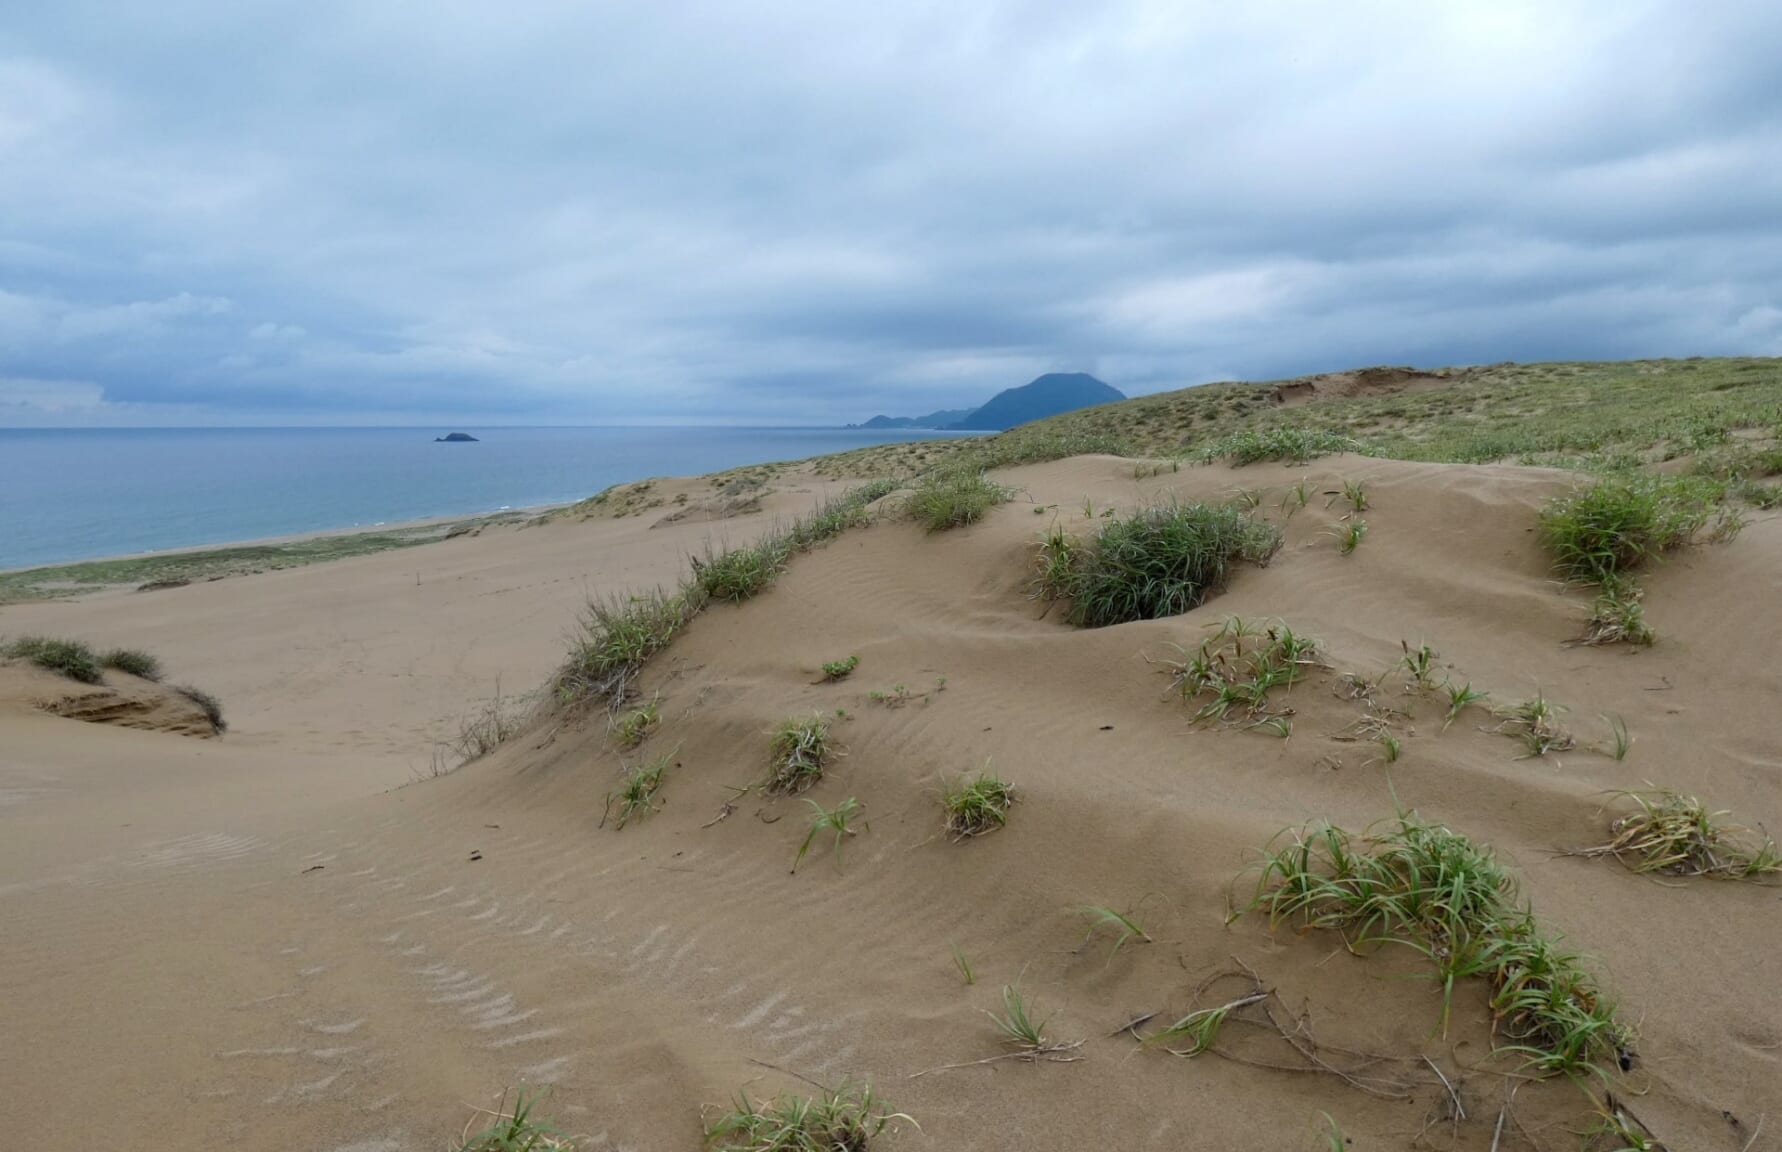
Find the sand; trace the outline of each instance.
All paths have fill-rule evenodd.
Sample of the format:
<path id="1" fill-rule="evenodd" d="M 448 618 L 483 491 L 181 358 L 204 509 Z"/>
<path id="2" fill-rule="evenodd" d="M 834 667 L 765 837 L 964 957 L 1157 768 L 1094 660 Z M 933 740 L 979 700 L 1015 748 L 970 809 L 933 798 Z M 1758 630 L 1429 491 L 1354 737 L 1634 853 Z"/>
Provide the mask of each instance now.
<path id="1" fill-rule="evenodd" d="M 1662 883 L 1557 851 L 1603 839 L 1605 791 L 1654 784 L 1692 793 L 1754 825 L 1782 814 L 1781 521 L 1754 522 L 1735 542 L 1682 552 L 1646 578 L 1654 649 L 1564 647 L 1581 630 L 1585 599 L 1554 584 L 1531 531 L 1536 509 L 1571 479 L 1543 469 L 1422 465 L 1344 457 L 1293 467 L 1195 468 L 1135 482 L 1131 461 L 1088 457 L 1005 472 L 1024 494 L 977 525 L 936 536 L 891 519 L 798 559 L 776 588 L 746 605 L 709 608 L 646 672 L 643 691 L 661 694 L 663 725 L 634 756 L 614 751 L 601 718 L 550 713 L 488 758 L 428 779 L 431 748 L 495 690 L 523 693 L 544 681 L 586 596 L 673 581 L 708 536 L 739 542 L 817 495 L 783 490 L 761 512 L 716 523 L 596 520 L 497 530 L 412 550 L 159 592 L 0 608 L 0 632 L 64 634 L 156 651 L 174 674 L 221 696 L 232 728 L 218 740 L 84 723 L 0 702 L 0 1123 L 36 1148 L 415 1150 L 447 1148 L 471 1113 L 520 1079 L 552 1088 L 547 1110 L 594 1149 L 697 1148 L 701 1105 L 816 1080 L 865 1078 L 922 1125 L 882 1140 L 888 1149 L 1318 1148 L 1325 1112 L 1358 1148 L 1491 1148 L 1509 1065 L 1491 1061 L 1483 988 L 1459 988 L 1448 1037 L 1435 1036 L 1441 998 L 1409 952 L 1350 956 L 1335 937 L 1225 919 L 1258 849 L 1283 828 L 1317 817 L 1360 828 L 1405 805 L 1494 846 L 1518 873 L 1541 921 L 1591 957 L 1641 1035 L 1624 1098 L 1674 1148 L 1782 1148 L 1782 1003 L 1774 995 L 1778 889 L 1729 883 Z M 1301 477 L 1315 493 L 1267 570 L 1240 569 L 1226 592 L 1184 618 L 1077 631 L 1025 594 L 1033 539 L 1052 519 L 1087 530 L 1086 512 L 1266 488 L 1265 512 Z M 1389 1054 L 1412 1099 L 1382 1100 L 1329 1077 L 1140 1050 L 1117 1030 L 1137 1014 L 1186 1012 L 1198 985 L 1236 960 L 1253 969 L 1325 1044 Z M 1430 644 L 1453 674 L 1508 700 L 1546 691 L 1587 746 L 1605 738 L 1601 713 L 1624 716 L 1637 742 L 1624 762 L 1586 748 L 1532 761 L 1476 712 L 1444 731 L 1434 702 L 1418 703 L 1397 764 L 1331 737 L 1359 713 L 1333 690 L 1338 672 L 1381 673 L 1403 642 Z M 1292 737 L 1195 728 L 1157 663 L 1229 614 L 1280 617 L 1324 642 L 1333 671 L 1295 687 Z M 810 796 L 827 806 L 855 796 L 870 827 L 789 873 L 809 808 L 748 793 L 716 824 L 724 802 L 764 773 L 767 730 L 782 717 L 839 709 L 846 756 Z M 1021 790 L 1008 828 L 964 845 L 941 836 L 937 779 L 989 762 Z M 999 1053 L 985 1010 L 1016 980 L 1081 1061 L 933 1069 Z M 619 831 L 596 826 L 622 763 L 672 750 L 662 810 Z M 1575 1148 L 1585 1098 L 1565 1083 L 1520 1088 L 1515 1113 L 1542 1149 Z M 1366 479 L 1369 533 L 1354 556 L 1338 555 L 1322 491 Z M 1153 942 L 1084 941 L 1086 903 L 1136 910 Z M 1424 1056 L 1452 1079 L 1469 1114 L 1454 1126 Z M 1284 1063 L 1266 1035 L 1233 1033 L 1233 1054 Z M 815 684 L 817 664 L 853 653 L 861 666 L 846 683 Z M 922 697 L 892 709 L 867 698 L 900 683 Z M 976 969 L 968 987 L 952 964 L 955 944 Z M 1512 1126 L 1499 1147 L 1535 1147 Z"/>

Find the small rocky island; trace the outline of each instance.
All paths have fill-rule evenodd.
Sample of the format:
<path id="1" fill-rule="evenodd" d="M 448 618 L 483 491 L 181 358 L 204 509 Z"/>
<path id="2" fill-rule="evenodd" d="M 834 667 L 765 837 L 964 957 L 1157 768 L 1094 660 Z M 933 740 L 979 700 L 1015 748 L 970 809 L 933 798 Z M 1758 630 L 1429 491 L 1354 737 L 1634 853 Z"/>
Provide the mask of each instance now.
<path id="1" fill-rule="evenodd" d="M 434 442 L 458 443 L 467 442 L 478 442 L 477 438 L 466 433 L 460 432 L 454 432 L 444 436 L 436 438 Z"/>

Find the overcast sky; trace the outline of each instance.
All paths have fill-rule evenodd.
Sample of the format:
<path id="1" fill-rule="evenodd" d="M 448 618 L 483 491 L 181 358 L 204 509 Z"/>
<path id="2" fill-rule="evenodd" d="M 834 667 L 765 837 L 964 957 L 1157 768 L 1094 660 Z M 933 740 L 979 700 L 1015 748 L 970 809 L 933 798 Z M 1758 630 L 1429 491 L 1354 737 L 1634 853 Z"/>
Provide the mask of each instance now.
<path id="1" fill-rule="evenodd" d="M 1047 370 L 1088 370 L 1129 393 L 1371 364 L 1782 352 L 1782 4 L 1747 2 L 1041 3 L 340 0 L 157 0 L 153 3 L 12 4 L 0 26 L 0 424 L 824 422 L 967 405 Z"/>

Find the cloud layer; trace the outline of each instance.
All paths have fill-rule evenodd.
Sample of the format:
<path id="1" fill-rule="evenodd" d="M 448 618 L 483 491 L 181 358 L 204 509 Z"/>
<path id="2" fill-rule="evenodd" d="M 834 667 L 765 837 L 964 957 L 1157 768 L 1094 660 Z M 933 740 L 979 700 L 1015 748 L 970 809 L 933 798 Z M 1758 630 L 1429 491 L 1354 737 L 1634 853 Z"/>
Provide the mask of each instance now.
<path id="1" fill-rule="evenodd" d="M 12 15 L 0 32 L 0 422 L 830 422 L 974 401 L 1051 368 L 1088 369 L 1130 392 L 1373 363 L 1782 352 L 1782 71 L 1782 8 L 1756 3 L 1254 4 L 1131 3 L 620 5 L 324 0 L 295 4 L 170 0 L 145 8 L 66 0 Z"/>

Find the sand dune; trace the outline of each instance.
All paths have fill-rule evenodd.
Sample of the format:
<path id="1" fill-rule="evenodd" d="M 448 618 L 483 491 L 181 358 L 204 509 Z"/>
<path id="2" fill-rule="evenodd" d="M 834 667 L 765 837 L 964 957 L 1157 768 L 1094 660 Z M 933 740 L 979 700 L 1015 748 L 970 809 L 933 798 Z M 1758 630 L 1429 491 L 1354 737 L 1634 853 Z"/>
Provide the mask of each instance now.
<path id="1" fill-rule="evenodd" d="M 633 755 L 613 750 L 602 717 L 550 713 L 483 761 L 403 788 L 432 743 L 493 687 L 527 689 L 545 680 L 586 593 L 672 581 L 712 525 L 603 520 L 488 533 L 417 550 L 158 593 L 0 610 L 0 628 L 142 645 L 224 698 L 233 730 L 212 742 L 0 711 L 0 1027 L 0 1120 L 41 1147 L 440 1149 L 505 1084 L 551 1084 L 551 1110 L 594 1149 L 696 1148 L 701 1103 L 847 1077 L 864 1078 L 920 1122 L 885 1145 L 955 1149 L 1316 1148 L 1324 1112 L 1361 1148 L 1490 1148 L 1510 1065 L 1491 1060 L 1484 991 L 1460 987 L 1447 1039 L 1435 1036 L 1441 997 L 1407 950 L 1350 956 L 1333 933 L 1271 933 L 1257 916 L 1225 921 L 1259 845 L 1312 817 L 1361 828 L 1405 805 L 1494 846 L 1521 878 L 1540 920 L 1593 958 L 1639 1034 L 1634 1110 L 1675 1147 L 1741 1150 L 1782 1144 L 1782 1016 L 1766 961 L 1780 941 L 1774 887 L 1656 881 L 1556 851 L 1602 839 L 1604 791 L 1658 783 L 1761 822 L 1782 810 L 1782 673 L 1767 655 L 1781 638 L 1782 522 L 1761 520 L 1733 542 L 1681 553 L 1649 574 L 1646 611 L 1663 638 L 1652 650 L 1564 647 L 1582 626 L 1584 599 L 1555 585 L 1531 530 L 1536 509 L 1571 480 L 1557 471 L 1330 458 L 1305 467 L 1193 468 L 1137 482 L 1131 461 L 1088 457 L 1003 472 L 1023 495 L 974 526 L 937 536 L 890 519 L 798 559 L 774 589 L 745 605 L 711 607 L 646 671 L 642 691 L 661 694 L 663 724 Z M 1026 593 L 1034 538 L 1050 522 L 1087 531 L 1103 511 L 1165 498 L 1225 498 L 1235 485 L 1257 490 L 1287 542 L 1267 569 L 1240 569 L 1223 595 L 1183 617 L 1090 631 L 1070 628 Z M 1323 641 L 1329 668 L 1292 688 L 1292 736 L 1195 727 L 1159 663 L 1232 614 L 1280 618 Z M 1254 970 L 1325 1044 L 1393 1056 L 1375 1070 L 1404 1089 L 1374 1096 L 1328 1076 L 1267 1069 L 1292 1057 L 1265 1033 L 1234 1037 L 1236 1060 L 1139 1051 L 1119 1027 L 1142 1013 L 1182 1014 L 1206 979 L 1237 962 Z M 1359 714 L 1340 676 L 1376 676 L 1398 661 L 1402 641 L 1434 647 L 1444 668 L 1508 701 L 1542 691 L 1567 707 L 1580 748 L 1533 761 L 1477 712 L 1443 730 L 1439 706 L 1384 685 L 1412 714 L 1396 764 L 1336 738 Z M 845 756 L 809 797 L 827 806 L 855 796 L 868 823 L 836 862 L 823 845 L 791 875 L 809 807 L 736 791 L 764 775 L 768 729 L 784 717 L 837 710 Z M 1020 789 L 1008 828 L 965 844 L 941 835 L 938 778 L 989 763 Z M 985 1011 L 1017 980 L 1079 1062 L 942 1067 L 1000 1052 Z M 596 826 L 622 764 L 672 750 L 661 810 L 618 831 Z M 1515 1113 L 1542 1149 L 1574 1148 L 1583 1097 L 1567 1083 L 1521 1087 Z M 1373 495 L 1365 544 L 1340 556 L 1320 492 L 1361 477 Z M 1134 910 L 1153 942 L 1088 941 L 1083 904 Z M 738 540 L 814 495 L 791 491 L 723 529 Z M 1596 751 L 1605 714 L 1624 716 L 1637 742 L 1623 762 Z M 1450 1075 L 1469 1114 L 1455 1126 L 1424 1056 Z M 845 683 L 815 683 L 819 663 L 854 653 L 861 665 Z M 1288 518 L 1277 502 L 1303 478 L 1314 498 Z M 901 683 L 913 698 L 894 708 L 867 698 Z M 968 987 L 953 965 L 955 945 L 976 970 Z"/>

